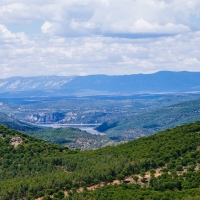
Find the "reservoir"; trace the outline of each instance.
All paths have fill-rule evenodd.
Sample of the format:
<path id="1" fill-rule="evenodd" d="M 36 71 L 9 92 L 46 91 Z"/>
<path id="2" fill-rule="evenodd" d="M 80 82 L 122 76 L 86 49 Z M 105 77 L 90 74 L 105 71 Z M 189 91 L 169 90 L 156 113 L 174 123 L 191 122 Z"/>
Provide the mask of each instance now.
<path id="1" fill-rule="evenodd" d="M 49 123 L 50 124 L 44 123 L 46 124 L 33 124 L 35 125 L 44 127 L 59 128 L 77 128 L 83 131 L 85 131 L 92 134 L 97 135 L 105 135 L 104 133 L 100 132 L 96 131 L 98 130 L 93 129 L 101 124 L 57 124 L 51 123 L 53 124 Z"/>

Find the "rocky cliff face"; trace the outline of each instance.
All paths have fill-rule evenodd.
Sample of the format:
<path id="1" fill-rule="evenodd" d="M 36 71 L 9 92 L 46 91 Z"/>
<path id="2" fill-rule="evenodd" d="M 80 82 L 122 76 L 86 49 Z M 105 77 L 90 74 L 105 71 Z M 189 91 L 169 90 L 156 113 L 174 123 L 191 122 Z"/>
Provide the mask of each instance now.
<path id="1" fill-rule="evenodd" d="M 0 89 L 1 93 L 4 92 L 11 92 L 22 91 L 41 90 L 57 90 L 59 89 L 65 84 L 72 80 L 75 77 L 69 76 L 71 77 L 53 76 L 43 76 L 39 77 L 15 77 L 4 79 L 0 79 Z"/>

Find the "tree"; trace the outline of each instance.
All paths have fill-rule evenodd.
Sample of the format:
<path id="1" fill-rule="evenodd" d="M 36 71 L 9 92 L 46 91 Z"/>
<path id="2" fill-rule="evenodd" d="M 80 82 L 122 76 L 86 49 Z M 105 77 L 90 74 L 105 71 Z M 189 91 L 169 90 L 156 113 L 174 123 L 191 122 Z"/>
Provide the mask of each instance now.
<path id="1" fill-rule="evenodd" d="M 64 192 L 60 190 L 58 192 L 54 194 L 54 198 L 63 199 L 64 197 Z"/>
<path id="2" fill-rule="evenodd" d="M 42 199 L 43 200 L 51 200 L 50 196 L 49 195 L 45 195 Z"/>
<path id="3" fill-rule="evenodd" d="M 154 175 L 156 173 L 155 169 L 151 169 L 150 172 L 151 175 Z"/>
<path id="4" fill-rule="evenodd" d="M 144 178 L 146 174 L 144 170 L 141 170 L 140 174 L 143 179 L 144 179 Z"/>
<path id="5" fill-rule="evenodd" d="M 137 182 L 139 178 L 138 176 L 134 175 L 132 177 L 135 181 L 137 185 Z"/>
<path id="6" fill-rule="evenodd" d="M 123 181 L 125 177 L 123 174 L 119 174 L 118 173 L 117 178 L 121 183 L 122 179 Z"/>
<path id="7" fill-rule="evenodd" d="M 182 165 L 177 165 L 176 168 L 177 171 L 183 171 L 183 169 Z"/>

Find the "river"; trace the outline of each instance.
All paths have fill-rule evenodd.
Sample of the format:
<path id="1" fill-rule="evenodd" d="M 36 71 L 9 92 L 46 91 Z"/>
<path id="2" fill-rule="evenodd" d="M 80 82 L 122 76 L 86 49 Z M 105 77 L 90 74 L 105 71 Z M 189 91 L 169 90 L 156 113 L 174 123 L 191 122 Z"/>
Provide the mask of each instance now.
<path id="1" fill-rule="evenodd" d="M 35 124 L 35 125 L 44 127 L 59 128 L 77 128 L 83 131 L 87 131 L 87 132 L 92 134 L 95 135 L 106 135 L 103 133 L 96 131 L 98 130 L 93 129 L 99 125 L 101 124 L 57 124 L 51 123 L 53 124 L 49 123 L 50 124 L 46 123 L 48 124 Z"/>

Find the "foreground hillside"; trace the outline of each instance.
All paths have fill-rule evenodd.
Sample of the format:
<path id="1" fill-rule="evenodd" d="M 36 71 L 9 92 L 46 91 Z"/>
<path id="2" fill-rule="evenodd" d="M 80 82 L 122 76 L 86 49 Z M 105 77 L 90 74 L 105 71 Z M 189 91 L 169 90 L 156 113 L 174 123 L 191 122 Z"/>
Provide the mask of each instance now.
<path id="1" fill-rule="evenodd" d="M 200 172 L 199 168 L 200 162 L 200 121 L 192 124 L 182 126 L 169 130 L 164 131 L 151 136 L 145 137 L 114 147 L 107 147 L 95 150 L 86 151 L 70 150 L 68 148 L 50 144 L 18 132 L 9 129 L 4 126 L 0 126 L 0 199 L 33 199 L 41 197 L 44 199 L 78 199 L 188 199 L 199 199 L 200 195 L 199 189 L 200 185 Z M 99 189 L 92 191 L 90 186 L 97 187 L 98 184 Z M 127 178 L 131 179 L 129 184 L 123 184 Z M 119 185 L 113 185 L 116 181 Z"/>
<path id="2" fill-rule="evenodd" d="M 99 126 L 97 130 L 101 132 L 105 132 L 107 136 L 113 139 L 118 140 L 130 140 L 138 138 L 142 136 L 151 134 L 181 125 L 193 122 L 200 120 L 200 99 L 188 101 L 161 108 L 154 111 L 144 113 L 118 120 L 114 120 L 106 122 Z"/>

